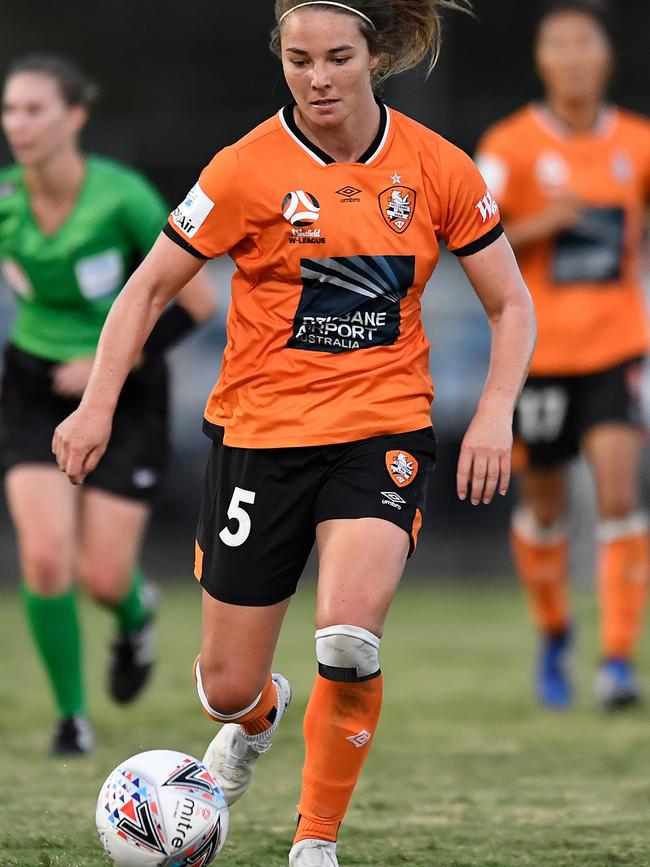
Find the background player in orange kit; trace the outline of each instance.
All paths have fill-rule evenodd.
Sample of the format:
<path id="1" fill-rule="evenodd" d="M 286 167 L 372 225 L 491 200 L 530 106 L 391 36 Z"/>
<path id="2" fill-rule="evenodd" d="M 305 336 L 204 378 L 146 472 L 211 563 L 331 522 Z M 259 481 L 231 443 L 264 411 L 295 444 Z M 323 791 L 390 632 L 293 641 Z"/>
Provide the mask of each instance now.
<path id="1" fill-rule="evenodd" d="M 566 595 L 568 548 L 564 522 L 566 507 L 566 462 L 582 450 L 594 474 L 598 513 L 598 577 L 602 622 L 602 658 L 595 685 L 596 699 L 606 709 L 638 702 L 639 692 L 631 661 L 642 623 L 648 580 L 648 526 L 640 506 L 639 467 L 642 444 L 639 385 L 641 361 L 648 349 L 648 332 L 640 276 L 645 209 L 650 193 L 650 122 L 606 103 L 605 95 L 614 63 L 605 7 L 598 3 L 568 0 L 547 5 L 538 27 L 535 59 L 546 90 L 546 102 L 527 106 L 489 131 L 479 147 L 479 163 L 499 199 L 510 239 L 535 302 L 540 335 L 531 366 L 531 374 L 517 407 L 516 426 L 521 504 L 513 515 L 511 547 L 543 638 L 537 680 L 537 696 L 547 706 L 559 708 L 569 705 L 573 689 L 567 673 L 567 652 L 572 644 L 571 621 Z"/>
<path id="2" fill-rule="evenodd" d="M 236 265 L 222 374 L 207 403 L 204 429 L 213 441 L 197 534 L 195 573 L 203 588 L 203 642 L 194 673 L 205 714 L 223 725 L 205 755 L 231 805 L 247 790 L 256 760 L 267 751 L 291 697 L 287 680 L 269 672 L 283 619 L 314 541 L 319 555 L 316 648 L 318 673 L 305 717 L 306 756 L 297 830 L 289 858 L 292 867 L 335 867 L 337 833 L 376 731 L 383 694 L 378 652 L 386 616 L 420 527 L 435 445 L 429 414 L 433 394 L 419 300 L 439 257 L 439 237 L 458 256 L 488 315 L 493 335 L 490 370 L 479 405 L 463 441 L 458 467 L 458 494 L 476 505 L 506 492 L 509 483 L 512 416 L 535 340 L 532 305 L 501 227 L 498 207 L 470 159 L 446 140 L 376 100 L 372 85 L 437 54 L 440 32 L 439 7 L 459 4 L 429 0 L 352 0 L 348 3 L 277 0 L 273 48 L 280 57 L 294 102 L 213 159 L 171 219 L 146 260 L 125 286 L 110 314 L 82 406 L 57 429 L 53 444 L 60 467 L 78 484 L 103 455 L 120 386 L 161 309 L 209 259 L 229 252 Z"/>

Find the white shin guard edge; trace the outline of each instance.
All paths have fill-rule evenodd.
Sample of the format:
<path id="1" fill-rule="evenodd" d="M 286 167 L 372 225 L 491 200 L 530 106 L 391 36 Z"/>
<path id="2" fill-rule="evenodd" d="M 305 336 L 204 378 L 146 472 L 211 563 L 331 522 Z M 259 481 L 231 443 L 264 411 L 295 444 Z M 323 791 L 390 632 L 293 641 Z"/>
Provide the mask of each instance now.
<path id="1" fill-rule="evenodd" d="M 538 522 L 532 509 L 525 506 L 518 506 L 512 514 L 511 523 L 512 530 L 525 541 L 534 545 L 546 547 L 552 546 L 567 539 L 567 529 L 564 521 L 560 520 L 549 526 L 544 526 Z"/>
<path id="2" fill-rule="evenodd" d="M 356 673 L 352 679 L 359 680 L 374 676 L 379 673 L 379 665 L 378 654 L 380 643 L 380 638 L 361 627 L 350 625 L 336 625 L 317 630 L 315 634 L 317 662 L 326 669 L 340 669 Z"/>
<path id="3" fill-rule="evenodd" d="M 602 520 L 598 523 L 596 532 L 599 543 L 606 543 L 613 542 L 633 536 L 637 536 L 648 532 L 648 517 L 643 511 L 636 511 L 624 517 L 619 518 Z"/>
<path id="4" fill-rule="evenodd" d="M 254 709 L 261 699 L 262 693 L 260 693 L 254 701 L 246 708 L 234 714 L 229 715 L 223 714 L 213 709 L 209 704 L 203 687 L 200 668 L 200 664 L 197 660 L 195 667 L 195 673 L 198 696 L 203 707 L 207 714 L 212 717 L 216 722 L 227 723 L 235 722 Z"/>

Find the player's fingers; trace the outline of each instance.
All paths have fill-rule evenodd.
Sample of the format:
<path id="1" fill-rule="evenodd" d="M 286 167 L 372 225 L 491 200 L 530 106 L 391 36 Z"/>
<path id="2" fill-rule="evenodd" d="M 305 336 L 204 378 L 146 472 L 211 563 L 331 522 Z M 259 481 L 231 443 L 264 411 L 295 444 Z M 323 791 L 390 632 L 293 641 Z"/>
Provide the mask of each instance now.
<path id="1" fill-rule="evenodd" d="M 473 454 L 471 450 L 462 445 L 457 468 L 457 495 L 462 502 L 466 499 L 470 476 L 472 469 L 472 462 Z"/>
<path id="2" fill-rule="evenodd" d="M 478 505 L 482 497 L 486 479 L 487 469 L 487 456 L 483 453 L 474 453 L 471 492 L 471 501 L 473 505 Z"/>
<path id="3" fill-rule="evenodd" d="M 512 457 L 511 452 L 509 449 L 506 453 L 501 455 L 500 460 L 500 468 L 499 493 L 503 496 L 507 493 L 509 486 L 511 477 L 512 465 Z"/>
<path id="4" fill-rule="evenodd" d="M 55 432 L 53 443 L 54 448 L 53 449 L 59 469 L 65 473 L 68 460 L 67 447 L 67 443 L 64 437 L 60 433 Z"/>
<path id="5" fill-rule="evenodd" d="M 498 484 L 500 473 L 500 462 L 498 453 L 491 453 L 488 458 L 485 485 L 483 492 L 483 503 L 488 504 L 492 501 Z"/>
<path id="6" fill-rule="evenodd" d="M 103 446 L 96 446 L 88 455 L 83 465 L 83 470 L 84 476 L 89 475 L 97 466 L 104 452 Z"/>
<path id="7" fill-rule="evenodd" d="M 81 449 L 77 446 L 73 446 L 68 449 L 67 454 L 67 459 L 65 465 L 65 471 L 71 481 L 84 475 L 83 469 L 87 453 L 85 449 Z"/>

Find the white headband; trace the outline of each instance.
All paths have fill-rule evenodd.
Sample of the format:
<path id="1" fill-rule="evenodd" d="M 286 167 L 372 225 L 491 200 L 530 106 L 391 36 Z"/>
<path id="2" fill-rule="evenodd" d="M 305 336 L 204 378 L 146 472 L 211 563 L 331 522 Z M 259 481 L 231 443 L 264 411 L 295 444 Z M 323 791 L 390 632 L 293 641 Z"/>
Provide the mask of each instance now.
<path id="1" fill-rule="evenodd" d="M 284 13 L 280 18 L 278 24 L 281 25 L 284 20 L 288 15 L 301 8 L 314 5 L 326 5 L 340 8 L 355 14 L 362 18 L 375 30 L 377 30 L 372 20 L 362 12 L 352 7 L 340 2 L 334 2 L 334 0 L 309 0 L 309 2 L 303 2 L 293 7 Z"/>

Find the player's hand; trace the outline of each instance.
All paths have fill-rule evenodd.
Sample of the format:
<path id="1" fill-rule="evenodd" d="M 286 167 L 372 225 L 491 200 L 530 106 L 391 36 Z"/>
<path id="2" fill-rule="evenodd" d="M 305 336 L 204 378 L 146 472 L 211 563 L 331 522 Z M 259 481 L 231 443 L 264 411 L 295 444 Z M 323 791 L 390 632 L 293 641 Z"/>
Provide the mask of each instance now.
<path id="1" fill-rule="evenodd" d="M 72 484 L 77 485 L 81 484 L 87 475 L 95 469 L 107 447 L 111 432 L 112 418 L 81 406 L 55 428 L 52 443 L 52 451 L 56 458 L 59 469 L 67 475 Z"/>
<path id="2" fill-rule="evenodd" d="M 497 491 L 502 495 L 506 494 L 509 486 L 511 471 L 512 433 L 512 417 L 503 418 L 503 413 L 490 412 L 479 410 L 472 421 L 462 442 L 457 471 L 457 492 L 460 500 L 466 500 L 469 491 L 470 501 L 474 506 L 480 503 L 489 504 Z"/>
<path id="3" fill-rule="evenodd" d="M 585 202 L 568 190 L 563 189 L 553 191 L 546 210 L 543 216 L 548 235 L 555 235 L 564 230 L 576 225 L 579 221 L 585 208 Z"/>
<path id="4" fill-rule="evenodd" d="M 53 390 L 57 395 L 67 398 L 81 397 L 88 383 L 93 364 L 94 357 L 77 359 L 70 362 L 60 364 L 54 367 L 52 373 Z"/>

